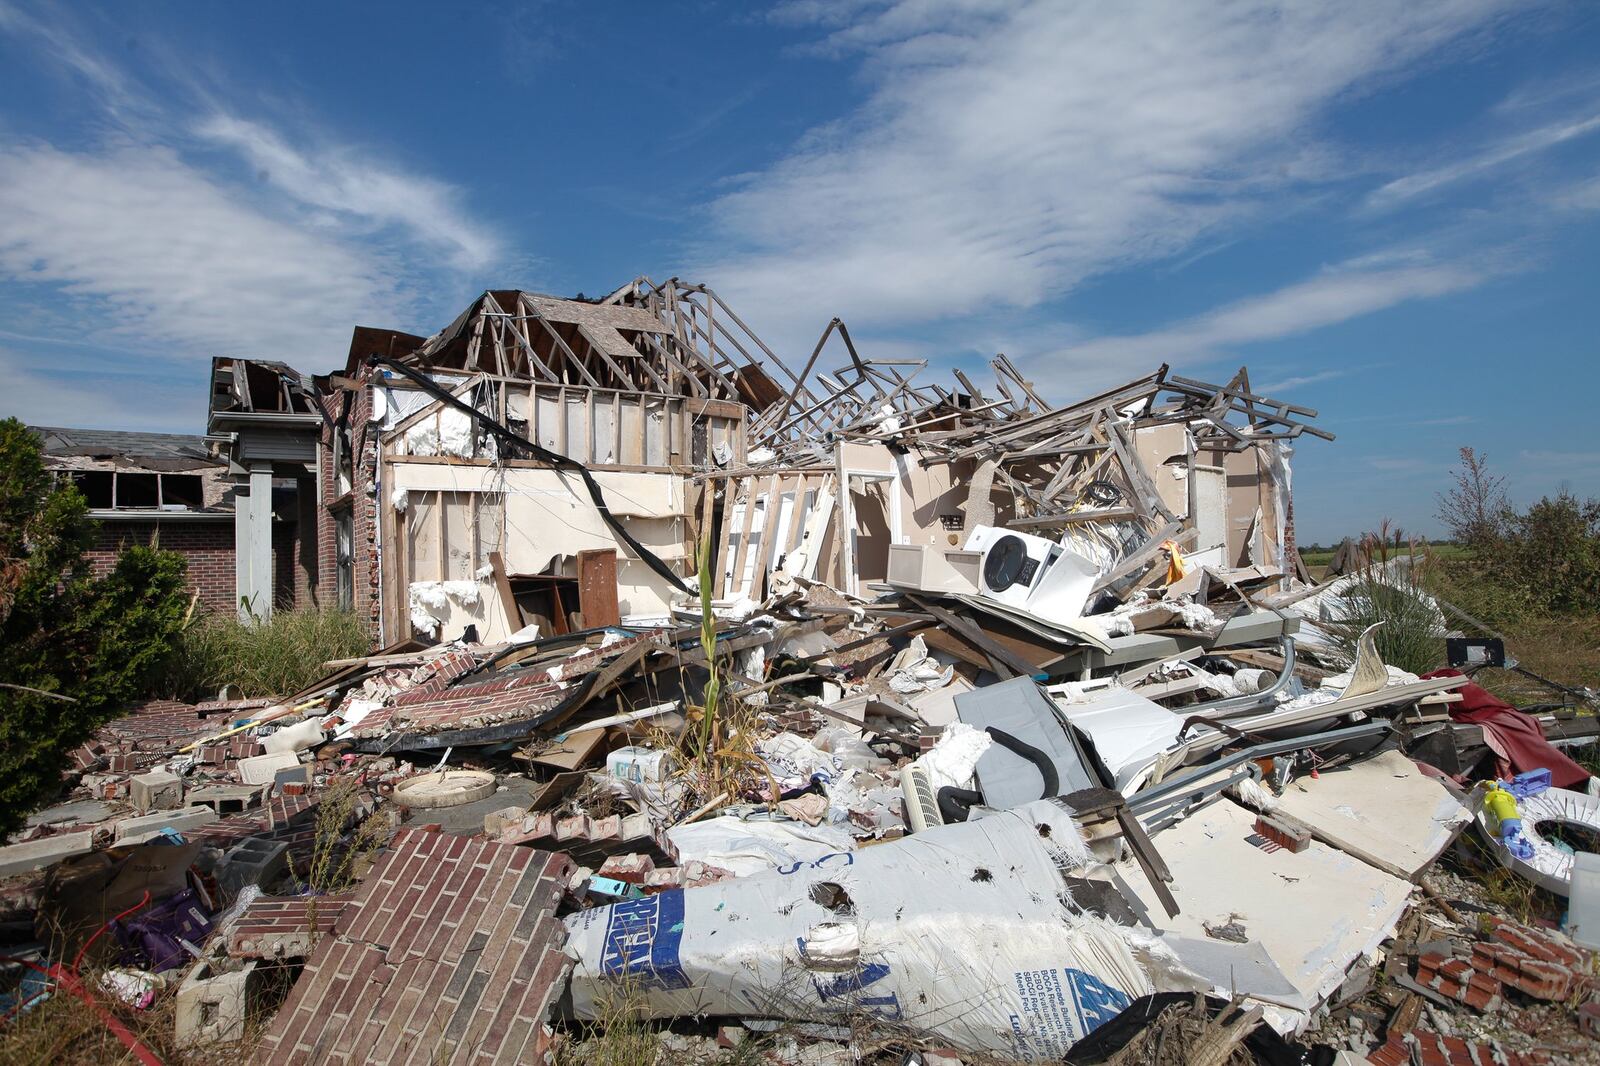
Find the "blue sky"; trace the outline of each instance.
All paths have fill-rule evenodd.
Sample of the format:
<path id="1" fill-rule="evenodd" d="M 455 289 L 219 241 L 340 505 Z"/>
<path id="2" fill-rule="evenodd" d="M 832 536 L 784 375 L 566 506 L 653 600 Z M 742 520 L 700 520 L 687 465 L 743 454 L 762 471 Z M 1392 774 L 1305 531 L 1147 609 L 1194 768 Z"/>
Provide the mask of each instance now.
<path id="1" fill-rule="evenodd" d="M 1065 401 L 1169 362 L 1182 373 L 1221 382 L 1246 363 L 1258 389 L 1316 408 L 1337 442 L 1305 439 L 1294 457 L 1300 538 L 1325 541 L 1390 520 L 1432 534 L 1433 498 L 1462 444 L 1485 450 L 1524 502 L 1560 488 L 1600 495 L 1600 435 L 1595 418 L 1600 297 L 1600 7 L 1473 0 L 1320 4 L 798 0 L 767 9 L 736 3 L 353 4 L 0 4 L 0 412 L 47 424 L 201 432 L 210 355 L 270 356 L 318 373 L 341 365 L 355 323 L 433 333 L 486 286 L 601 294 L 639 274 L 695 278 L 716 288 L 771 345 L 801 361 L 831 315 L 843 316 L 866 354 L 972 367 L 1003 350 L 1049 395 Z"/>

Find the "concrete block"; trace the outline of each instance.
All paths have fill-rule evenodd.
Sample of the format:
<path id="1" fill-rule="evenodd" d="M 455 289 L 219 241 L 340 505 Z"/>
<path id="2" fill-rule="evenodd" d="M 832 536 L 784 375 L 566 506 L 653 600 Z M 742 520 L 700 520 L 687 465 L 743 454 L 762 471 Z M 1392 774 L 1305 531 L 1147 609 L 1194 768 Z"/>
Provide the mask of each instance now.
<path id="1" fill-rule="evenodd" d="M 220 815 L 243 812 L 259 805 L 265 788 L 254 785 L 232 785 L 224 784 L 204 786 L 193 790 L 188 794 L 188 802 L 192 805 L 209 807 Z"/>
<path id="2" fill-rule="evenodd" d="M 598 876 L 615 879 L 630 884 L 643 884 L 656 867 L 654 860 L 647 854 L 626 854 L 608 857 L 597 870 Z"/>
<path id="3" fill-rule="evenodd" d="M 108 800 L 120 798 L 127 790 L 126 778 L 117 775 L 92 773 L 83 776 L 81 783 L 95 800 Z"/>
<path id="4" fill-rule="evenodd" d="M 83 831 L 56 835 L 31 841 L 0 847 L 0 878 L 45 868 L 58 862 L 90 852 L 93 848 L 93 831 Z"/>
<path id="5" fill-rule="evenodd" d="M 175 1038 L 179 1046 L 190 1047 L 208 1044 L 237 1043 L 243 1039 L 251 1001 L 257 995 L 260 985 L 256 961 L 240 963 L 206 957 L 200 961 L 182 982 L 176 995 Z"/>
<path id="6" fill-rule="evenodd" d="M 231 899 L 247 886 L 265 887 L 288 872 L 288 843 L 257 838 L 247 838 L 227 851 L 217 869 L 218 882 Z"/>
<path id="7" fill-rule="evenodd" d="M 274 783 L 277 772 L 299 766 L 299 756 L 292 752 L 283 752 L 239 759 L 236 765 L 241 783 L 249 785 L 266 785 Z"/>
<path id="8" fill-rule="evenodd" d="M 484 815 L 484 835 L 494 838 L 498 838 L 509 828 L 513 826 L 520 826 L 528 812 L 524 807 L 509 807 Z"/>
<path id="9" fill-rule="evenodd" d="M 166 771 L 157 769 L 130 778 L 130 801 L 136 809 L 142 812 L 177 809 L 183 806 L 183 785 L 181 779 Z"/>
<path id="10" fill-rule="evenodd" d="M 312 765 L 308 763 L 303 763 L 296 766 L 279 770 L 274 774 L 273 783 L 281 792 L 291 785 L 309 785 L 312 780 Z"/>
<path id="11" fill-rule="evenodd" d="M 171 828 L 179 833 L 218 821 L 218 815 L 209 807 L 191 807 L 173 811 L 159 811 L 151 814 L 126 818 L 116 823 L 114 827 L 114 844 L 121 845 L 141 843 L 160 835 L 164 829 Z"/>

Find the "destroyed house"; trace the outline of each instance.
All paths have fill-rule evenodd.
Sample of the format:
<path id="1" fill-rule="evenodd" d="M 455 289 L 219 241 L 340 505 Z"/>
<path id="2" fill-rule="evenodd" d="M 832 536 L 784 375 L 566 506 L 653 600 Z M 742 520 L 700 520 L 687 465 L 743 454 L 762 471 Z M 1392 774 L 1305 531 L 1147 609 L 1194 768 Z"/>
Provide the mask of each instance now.
<path id="1" fill-rule="evenodd" d="M 355 608 L 383 644 L 416 636 L 500 641 L 531 624 L 546 634 L 668 615 L 686 595 L 701 534 L 712 552 L 716 598 L 760 600 L 791 581 L 822 581 L 854 596 L 909 585 L 982 592 L 985 565 L 1029 571 L 1028 559 L 1068 550 L 1108 581 L 1134 574 L 1168 544 L 1203 564 L 1266 579 L 1295 570 L 1289 472 L 1292 440 L 1309 431 L 1313 411 L 1253 394 L 1244 369 L 1223 386 L 1175 376 L 1166 367 L 1068 407 L 1053 406 L 1004 355 L 992 361 L 995 383 L 987 392 L 959 370 L 950 388 L 925 380 L 925 361 L 863 359 L 844 324 L 834 319 L 798 370 L 779 357 L 707 286 L 639 278 L 602 299 L 563 299 L 517 290 L 487 291 L 432 337 L 358 326 L 341 371 L 312 379 L 279 362 L 215 359 L 209 424 L 235 479 L 240 597 L 271 599 L 279 543 L 287 543 L 292 585 L 311 601 Z M 1063 601 L 1035 588 L 989 597 L 1006 609 L 1076 617 L 1081 580 Z"/>
<path id="2" fill-rule="evenodd" d="M 318 453 L 321 419 L 310 382 L 283 363 L 221 357 L 213 359 L 208 405 L 207 438 L 215 444 L 233 484 L 235 602 L 242 617 L 269 617 L 274 606 L 301 606 L 323 602 L 318 543 Z"/>

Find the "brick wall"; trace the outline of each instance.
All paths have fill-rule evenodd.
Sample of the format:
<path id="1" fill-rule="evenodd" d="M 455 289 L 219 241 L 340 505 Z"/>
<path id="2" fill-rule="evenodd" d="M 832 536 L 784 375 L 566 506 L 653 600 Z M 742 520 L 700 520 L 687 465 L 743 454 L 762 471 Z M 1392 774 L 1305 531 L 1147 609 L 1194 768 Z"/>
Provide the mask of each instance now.
<path id="1" fill-rule="evenodd" d="M 296 525 L 287 522 L 275 521 L 272 529 L 273 578 L 273 605 L 275 610 L 291 609 L 296 606 L 296 569 L 295 564 L 297 536 Z"/>
<path id="2" fill-rule="evenodd" d="M 160 522 L 100 522 L 96 540 L 85 556 L 92 575 L 98 577 L 109 572 L 123 549 L 135 545 L 155 546 L 182 554 L 187 559 L 189 588 L 199 590 L 201 604 L 210 610 L 229 611 L 236 607 L 235 535 L 233 521 L 194 521 L 164 520 Z"/>
<path id="3" fill-rule="evenodd" d="M 378 430 L 370 421 L 372 408 L 371 389 L 364 387 L 352 395 L 332 389 L 320 399 L 331 420 L 337 423 L 348 394 L 352 397 L 346 423 L 355 463 L 352 492 L 342 503 L 334 464 L 333 427 L 325 421 L 319 444 L 319 463 L 322 497 L 317 515 L 317 565 L 323 601 L 333 603 L 337 601 L 338 578 L 335 516 L 348 507 L 353 515 L 353 609 L 367 622 L 374 639 L 378 636 L 381 611 L 379 549 L 377 541 L 377 502 L 374 492 L 377 462 Z"/>

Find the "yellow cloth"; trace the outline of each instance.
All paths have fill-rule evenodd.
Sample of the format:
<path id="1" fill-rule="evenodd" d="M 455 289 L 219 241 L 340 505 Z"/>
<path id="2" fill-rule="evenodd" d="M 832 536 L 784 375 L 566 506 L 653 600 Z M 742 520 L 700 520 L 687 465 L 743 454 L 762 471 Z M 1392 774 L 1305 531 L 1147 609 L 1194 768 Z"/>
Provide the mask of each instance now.
<path id="1" fill-rule="evenodd" d="M 1176 542 L 1172 540 L 1162 542 L 1161 548 L 1169 554 L 1169 566 L 1167 576 L 1167 584 L 1172 584 L 1182 579 L 1188 570 L 1188 566 Z"/>

